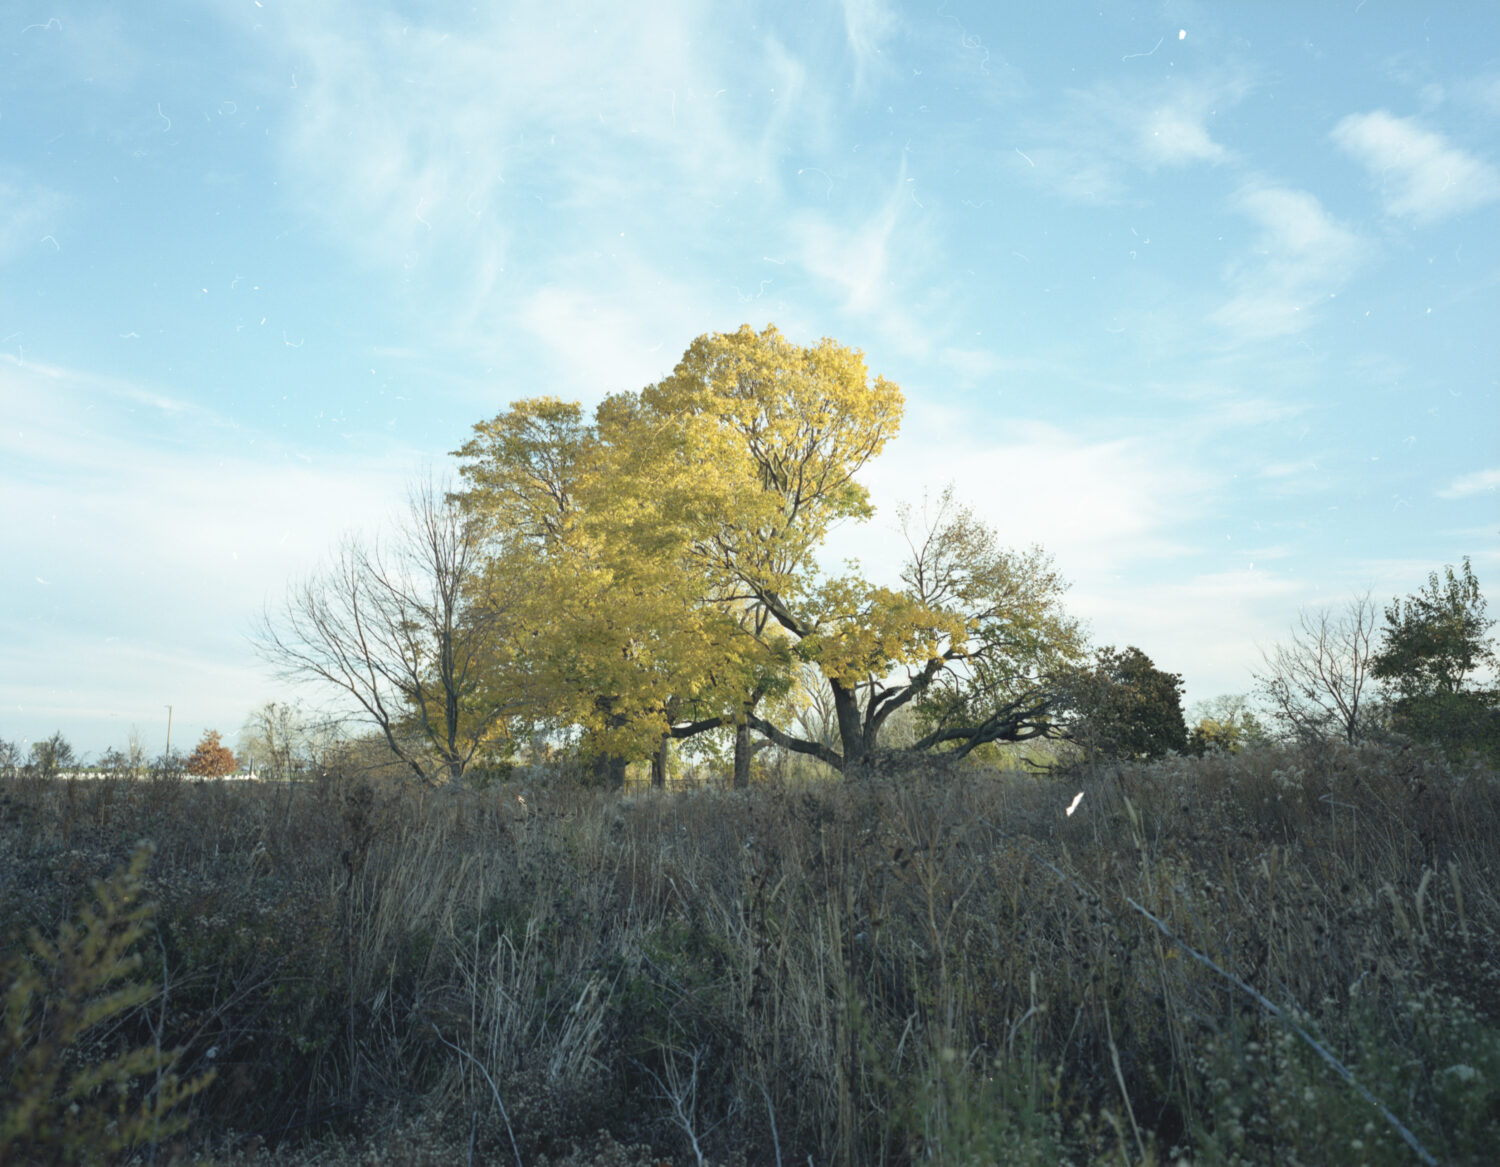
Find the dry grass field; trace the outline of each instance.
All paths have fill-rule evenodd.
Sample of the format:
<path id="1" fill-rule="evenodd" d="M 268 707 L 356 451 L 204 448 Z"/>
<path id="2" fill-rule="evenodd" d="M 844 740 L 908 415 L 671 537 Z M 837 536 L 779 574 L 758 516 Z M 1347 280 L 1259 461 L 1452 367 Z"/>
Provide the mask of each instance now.
<path id="1" fill-rule="evenodd" d="M 0 923 L 10 992 L 0 1050 L 0 1110 L 1 1160 L 224 1164 L 826 1165 L 936 1163 L 1490 1164 L 1500 1137 L 1500 777 L 1415 748 L 1268 749 L 1043 777 L 1007 772 L 915 770 L 860 784 L 833 781 L 615 796 L 545 783 L 452 791 L 403 788 L 347 772 L 300 784 L 5 780 L 0 786 Z"/>

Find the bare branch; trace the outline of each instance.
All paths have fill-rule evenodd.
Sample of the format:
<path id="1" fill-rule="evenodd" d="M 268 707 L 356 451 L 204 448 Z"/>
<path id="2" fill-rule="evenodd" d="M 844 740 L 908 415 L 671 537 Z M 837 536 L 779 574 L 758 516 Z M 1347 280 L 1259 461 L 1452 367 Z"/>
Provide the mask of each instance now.
<path id="1" fill-rule="evenodd" d="M 1368 592 L 1351 600 L 1341 612 L 1324 609 L 1301 613 L 1289 641 L 1264 652 L 1265 672 L 1255 674 L 1258 685 L 1273 707 L 1275 717 L 1299 737 L 1317 739 L 1337 734 L 1354 743 L 1365 729 L 1362 703 L 1374 656 L 1373 640 L 1377 611 Z"/>
<path id="2" fill-rule="evenodd" d="M 504 634 L 504 612 L 475 593 L 482 545 L 479 523 L 428 483 L 413 489 L 405 519 L 390 547 L 348 539 L 328 571 L 293 586 L 276 618 L 264 611 L 254 637 L 258 650 L 285 678 L 321 680 L 351 698 L 378 729 L 389 747 L 423 782 L 461 778 L 481 747 L 522 704 L 519 699 L 481 701 L 479 683 Z"/>

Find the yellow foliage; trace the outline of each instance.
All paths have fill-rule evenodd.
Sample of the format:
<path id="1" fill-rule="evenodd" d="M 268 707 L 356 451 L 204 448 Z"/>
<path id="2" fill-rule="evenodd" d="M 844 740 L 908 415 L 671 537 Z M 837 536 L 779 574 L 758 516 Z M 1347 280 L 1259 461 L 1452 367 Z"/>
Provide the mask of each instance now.
<path id="1" fill-rule="evenodd" d="M 827 340 L 806 349 L 789 344 L 773 326 L 758 334 L 746 327 L 733 334 L 704 336 L 695 341 L 670 377 L 644 391 L 607 397 L 586 426 L 579 406 L 547 398 L 525 400 L 475 429 L 475 437 L 458 451 L 468 489 L 459 497 L 492 525 L 495 547 L 486 587 L 504 589 L 523 632 L 510 675 L 494 683 L 530 685 L 545 716 L 585 727 L 600 750 L 641 757 L 676 719 L 735 718 L 747 700 L 790 684 L 790 646 L 767 632 L 765 596 L 805 591 L 816 568 L 815 553 L 832 521 L 869 514 L 868 497 L 852 476 L 895 433 L 902 412 L 899 389 L 880 378 L 870 384 L 861 353 Z"/>
<path id="2" fill-rule="evenodd" d="M 862 352 L 829 339 L 797 347 L 772 325 L 757 333 L 750 326 L 697 338 L 669 376 L 645 389 L 604 398 L 587 426 L 579 408 L 546 397 L 522 402 L 475 429 L 476 437 L 458 451 L 470 488 L 463 501 L 494 524 L 496 545 L 488 587 L 519 586 L 525 638 L 514 663 L 553 720 L 586 728 L 598 750 L 640 758 L 676 723 L 742 723 L 758 701 L 792 693 L 799 664 L 814 663 L 846 706 L 856 693 L 905 669 L 912 695 L 925 694 L 940 674 L 962 675 L 994 699 L 1034 681 L 1050 657 L 1074 653 L 1080 638 L 1056 605 L 1063 587 L 1040 552 L 1018 555 L 998 549 L 992 532 L 945 493 L 927 530 L 908 537 L 914 554 L 899 591 L 852 575 L 823 579 L 816 556 L 834 523 L 871 515 L 867 490 L 854 477 L 898 432 L 904 403 L 898 386 L 868 372 Z"/>

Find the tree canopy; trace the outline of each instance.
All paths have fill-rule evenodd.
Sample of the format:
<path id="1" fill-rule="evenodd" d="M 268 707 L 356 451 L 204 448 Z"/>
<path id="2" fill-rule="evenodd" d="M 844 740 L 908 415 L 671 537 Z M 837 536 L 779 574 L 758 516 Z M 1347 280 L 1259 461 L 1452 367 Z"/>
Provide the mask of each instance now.
<path id="1" fill-rule="evenodd" d="M 184 764 L 185 773 L 199 777 L 220 778 L 234 773 L 238 768 L 238 762 L 233 752 L 223 745 L 218 731 L 210 730 L 205 732 Z"/>
<path id="2" fill-rule="evenodd" d="M 1159 669 L 1143 651 L 1133 645 L 1119 651 L 1110 646 L 1098 649 L 1090 666 L 1069 671 L 1064 704 L 1069 713 L 1068 736 L 1091 757 L 1130 760 L 1151 760 L 1188 749 L 1188 735 L 1181 704 L 1182 677 Z"/>
<path id="3" fill-rule="evenodd" d="M 1489 632 L 1495 621 L 1486 615 L 1486 601 L 1467 557 L 1459 575 L 1451 565 L 1429 575 L 1426 587 L 1404 599 L 1397 598 L 1386 608 L 1380 648 L 1372 660 L 1372 674 L 1383 682 L 1392 695 L 1391 728 L 1418 739 L 1437 742 L 1455 757 L 1474 749 L 1500 757 L 1500 692 L 1475 683 L 1484 670 L 1495 665 L 1496 657 Z"/>
<path id="4" fill-rule="evenodd" d="M 1397 598 L 1386 608 L 1380 648 L 1373 661 L 1373 673 L 1403 697 L 1424 697 L 1461 692 L 1476 671 L 1496 662 L 1488 633 L 1495 621 L 1486 615 L 1486 602 L 1467 556 L 1460 577 L 1449 564 L 1442 573 L 1430 572 L 1427 586 L 1404 600 Z"/>
<path id="5" fill-rule="evenodd" d="M 733 332 L 698 337 L 668 377 L 637 392 L 608 396 L 586 422 L 580 406 L 550 398 L 525 399 L 480 425 L 458 454 L 464 485 L 455 499 L 483 524 L 487 544 L 480 588 L 505 595 L 513 647 L 486 681 L 492 688 L 522 695 L 533 720 L 579 727 L 616 781 L 622 758 L 646 756 L 664 740 L 732 725 L 849 773 L 878 753 L 880 731 L 894 711 L 912 705 L 925 731 L 916 747 L 966 753 L 986 743 L 1053 734 L 1053 671 L 1080 653 L 1079 630 L 1060 608 L 1064 585 L 1041 550 L 1014 553 L 948 492 L 931 507 L 899 514 L 910 556 L 897 587 L 868 581 L 854 565 L 838 576 L 824 574 L 817 555 L 834 524 L 871 516 L 868 492 L 855 476 L 898 432 L 904 402 L 897 385 L 868 371 L 862 353 L 829 339 L 798 347 L 773 327 Z M 830 690 L 838 743 L 800 734 L 790 695 L 811 667 Z"/>

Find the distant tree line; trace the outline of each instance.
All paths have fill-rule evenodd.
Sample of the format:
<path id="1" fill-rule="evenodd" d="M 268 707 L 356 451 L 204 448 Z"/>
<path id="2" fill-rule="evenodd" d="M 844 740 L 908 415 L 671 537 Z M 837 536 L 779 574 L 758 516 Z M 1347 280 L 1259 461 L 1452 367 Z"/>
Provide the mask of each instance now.
<path id="1" fill-rule="evenodd" d="M 127 778 L 183 774 L 206 778 L 220 778 L 236 773 L 241 767 L 234 753 L 223 745 L 218 730 L 207 730 L 191 753 L 184 757 L 174 752 L 165 752 L 157 758 L 149 758 L 133 733 L 126 749 L 108 748 L 92 763 L 79 754 L 60 731 L 30 745 L 25 753 L 15 743 L 0 739 L 0 777 L 27 777 L 53 779 L 82 773 Z"/>
<path id="2" fill-rule="evenodd" d="M 1474 754 L 1500 763 L 1500 694 L 1495 675 L 1494 623 L 1468 557 L 1457 571 L 1451 564 L 1430 574 L 1425 587 L 1384 607 L 1383 626 L 1368 594 L 1354 598 L 1343 608 L 1302 614 L 1290 640 L 1267 652 L 1257 686 L 1284 736 L 1308 742 L 1337 738 L 1352 742 L 1379 735 L 1394 735 L 1439 746 L 1455 761 Z"/>

